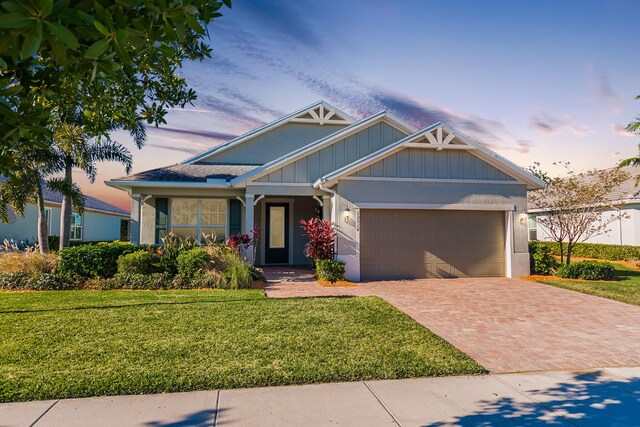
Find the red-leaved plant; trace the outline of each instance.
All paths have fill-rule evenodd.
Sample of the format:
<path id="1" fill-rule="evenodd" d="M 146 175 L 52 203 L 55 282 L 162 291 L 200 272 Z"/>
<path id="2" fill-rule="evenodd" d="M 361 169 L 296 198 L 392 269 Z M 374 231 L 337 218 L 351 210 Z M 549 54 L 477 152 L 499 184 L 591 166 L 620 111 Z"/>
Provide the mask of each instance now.
<path id="1" fill-rule="evenodd" d="M 305 255 L 315 260 L 332 260 L 335 254 L 334 245 L 336 234 L 333 223 L 329 221 L 318 218 L 313 218 L 307 221 L 303 220 L 300 221 L 301 226 L 305 232 L 304 236 L 310 239 L 305 246 Z"/>
<path id="2" fill-rule="evenodd" d="M 235 235 L 230 235 L 226 241 L 226 245 L 234 251 L 234 252 L 239 253 L 246 250 L 253 245 L 255 247 L 261 231 L 257 225 L 254 225 L 254 228 L 247 233 L 239 233 Z"/>

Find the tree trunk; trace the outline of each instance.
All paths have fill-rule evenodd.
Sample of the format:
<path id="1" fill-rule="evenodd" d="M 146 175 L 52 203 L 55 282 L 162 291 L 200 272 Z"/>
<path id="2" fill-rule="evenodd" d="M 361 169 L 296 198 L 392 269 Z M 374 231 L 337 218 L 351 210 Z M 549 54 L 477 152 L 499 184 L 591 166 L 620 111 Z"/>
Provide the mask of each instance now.
<path id="1" fill-rule="evenodd" d="M 69 246 L 71 228 L 72 210 L 72 203 L 70 195 L 63 193 L 62 196 L 60 227 L 59 251 Z M 72 164 L 70 159 L 65 159 L 65 182 L 70 189 L 72 185 Z"/>
<path id="2" fill-rule="evenodd" d="M 566 264 L 569 265 L 571 261 L 571 254 L 573 247 L 573 246 L 572 242 L 568 242 L 567 251 Z"/>
<path id="3" fill-rule="evenodd" d="M 564 262 L 563 243 L 562 241 L 561 241 L 557 243 L 559 243 L 559 247 L 560 261 L 562 263 Z"/>
<path id="4" fill-rule="evenodd" d="M 48 232 L 47 221 L 45 213 L 44 197 L 43 190 L 39 175 L 38 173 L 37 180 L 37 185 L 38 223 L 38 235 L 39 249 L 42 254 L 49 252 L 48 236 Z"/>

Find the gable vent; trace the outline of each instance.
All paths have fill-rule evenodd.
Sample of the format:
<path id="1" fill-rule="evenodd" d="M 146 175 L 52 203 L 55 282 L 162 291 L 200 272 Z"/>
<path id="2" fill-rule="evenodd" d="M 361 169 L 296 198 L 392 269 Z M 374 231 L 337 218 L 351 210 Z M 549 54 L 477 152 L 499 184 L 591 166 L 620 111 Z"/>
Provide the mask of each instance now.
<path id="1" fill-rule="evenodd" d="M 319 105 L 309 109 L 290 119 L 289 122 L 300 123 L 305 123 L 322 125 L 327 124 L 349 125 L 353 123 L 353 121 L 342 116 L 340 113 L 324 104 Z"/>

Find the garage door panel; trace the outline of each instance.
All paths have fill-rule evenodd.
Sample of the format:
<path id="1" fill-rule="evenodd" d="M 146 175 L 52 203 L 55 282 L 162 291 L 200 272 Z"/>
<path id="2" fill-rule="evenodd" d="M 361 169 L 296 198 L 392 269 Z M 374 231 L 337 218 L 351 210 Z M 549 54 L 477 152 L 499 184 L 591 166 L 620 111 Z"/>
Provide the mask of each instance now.
<path id="1" fill-rule="evenodd" d="M 367 209 L 361 211 L 361 276 L 364 280 L 441 277 L 480 277 L 503 276 L 505 268 L 504 251 L 504 212 L 401 210 L 383 210 Z"/>

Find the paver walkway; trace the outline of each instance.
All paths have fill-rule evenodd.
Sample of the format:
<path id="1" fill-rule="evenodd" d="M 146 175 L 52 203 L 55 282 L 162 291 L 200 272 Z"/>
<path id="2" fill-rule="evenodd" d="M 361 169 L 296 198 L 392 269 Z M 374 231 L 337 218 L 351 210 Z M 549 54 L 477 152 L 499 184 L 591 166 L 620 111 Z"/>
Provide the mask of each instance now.
<path id="1" fill-rule="evenodd" d="M 406 281 L 366 282 L 354 287 L 323 287 L 316 283 L 308 270 L 292 268 L 270 268 L 265 271 L 268 279 L 265 292 L 271 297 L 362 295 L 375 295 L 383 298 L 470 356 L 492 372 L 512 372 L 559 369 L 584 369 L 605 366 L 640 366 L 640 307 L 550 286 L 521 280 L 501 278 L 481 279 L 426 279 Z"/>
<path id="2" fill-rule="evenodd" d="M 637 426 L 640 422 L 640 368 L 613 368 L 584 372 L 548 372 L 378 381 L 211 391 L 138 396 L 123 396 L 20 403 L 0 404 L 0 426 L 66 427 L 158 426 L 324 426 L 332 425 L 355 426 L 531 426 L 544 425 L 567 426 Z"/>

